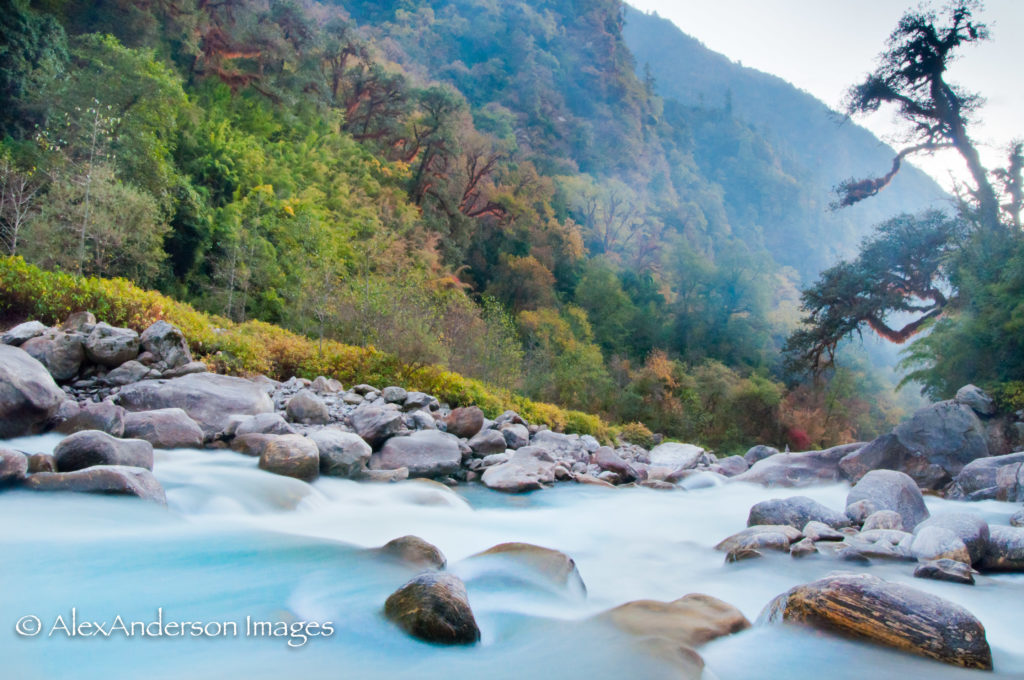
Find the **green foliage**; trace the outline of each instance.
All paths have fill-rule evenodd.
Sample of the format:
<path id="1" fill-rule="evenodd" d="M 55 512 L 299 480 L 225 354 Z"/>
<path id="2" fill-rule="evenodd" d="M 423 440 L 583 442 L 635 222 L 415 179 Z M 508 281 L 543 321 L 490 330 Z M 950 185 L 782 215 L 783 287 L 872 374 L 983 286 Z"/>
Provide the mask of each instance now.
<path id="1" fill-rule="evenodd" d="M 654 446 L 654 440 L 653 433 L 643 423 L 637 422 L 624 424 L 619 431 L 619 438 L 626 442 L 650 449 Z"/>

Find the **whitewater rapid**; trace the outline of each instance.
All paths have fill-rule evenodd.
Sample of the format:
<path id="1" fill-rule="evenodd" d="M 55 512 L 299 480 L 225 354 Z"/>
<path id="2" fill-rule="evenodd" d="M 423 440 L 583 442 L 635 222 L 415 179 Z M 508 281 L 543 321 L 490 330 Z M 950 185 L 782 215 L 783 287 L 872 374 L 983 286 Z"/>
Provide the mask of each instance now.
<path id="1" fill-rule="evenodd" d="M 741 484 L 709 485 L 675 493 L 639 488 L 613 489 L 567 484 L 525 495 L 505 496 L 476 485 L 451 489 L 425 480 L 377 485 L 325 477 L 312 484 L 259 471 L 255 460 L 229 451 L 158 451 L 154 472 L 167 491 L 168 509 L 130 498 L 8 490 L 0 494 L 0 558 L 5 582 L 0 590 L 0 677 L 24 680 L 59 678 L 446 678 L 671 678 L 679 671 L 646 653 L 625 635 L 589 620 L 595 614 L 633 599 L 673 600 L 689 593 L 706 593 L 737 606 L 752 622 L 773 597 L 795 585 L 813 580 L 843 566 L 823 558 L 795 560 L 783 554 L 727 565 L 712 546 L 744 527 L 750 506 L 764 499 L 800 494 L 842 510 L 849 486 L 840 484 L 798 490 L 770 489 Z M 703 646 L 707 677 L 722 680 L 768 678 L 964 678 L 980 674 L 800 628 L 757 627 Z M 451 570 L 465 581 L 483 641 L 468 648 L 444 648 L 413 641 L 381 616 L 383 602 L 411 573 L 364 550 L 405 534 L 415 534 L 441 548 Z M 996 671 L 984 677 L 1024 678 L 1024 637 L 1020 622 L 1024 575 L 979 576 L 975 587 L 912 578 L 912 564 L 896 563 L 848 567 L 912 585 L 963 605 L 985 624 Z M 46 628 L 73 609 L 86 619 L 151 621 L 160 609 L 169 619 L 200 622 L 331 621 L 334 634 L 291 647 L 283 637 L 70 637 Z M 525 576 L 465 558 L 506 541 L 522 541 L 560 550 L 573 557 L 587 588 L 587 596 L 550 588 Z M 928 497 L 931 513 L 962 509 L 980 513 L 991 523 L 1004 525 L 1017 506 L 993 501 L 965 504 Z M 50 452 L 60 437 L 49 435 L 0 443 L 27 452 Z M 38 616 L 45 630 L 32 638 L 16 634 L 15 622 L 25 616 Z"/>

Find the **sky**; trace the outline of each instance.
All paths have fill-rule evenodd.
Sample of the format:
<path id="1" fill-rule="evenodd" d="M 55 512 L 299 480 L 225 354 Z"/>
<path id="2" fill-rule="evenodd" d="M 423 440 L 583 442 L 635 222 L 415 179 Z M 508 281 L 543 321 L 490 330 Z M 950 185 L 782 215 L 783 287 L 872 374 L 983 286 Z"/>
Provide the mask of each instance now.
<path id="1" fill-rule="evenodd" d="M 780 76 L 838 110 L 846 89 L 872 71 L 888 37 L 905 10 L 918 7 L 918 0 L 628 0 L 632 6 L 647 12 L 655 11 L 712 49 L 746 66 Z M 978 17 L 990 27 L 991 40 L 961 49 L 959 58 L 949 70 L 947 79 L 987 98 L 971 133 L 988 168 L 1005 166 L 1005 148 L 1013 138 L 1024 138 L 1024 0 L 988 0 Z M 913 162 L 934 177 L 948 191 L 957 179 L 967 177 L 961 158 L 951 151 L 930 158 L 915 155 Z M 893 146 L 896 127 L 891 110 L 856 120 Z M 934 2 L 932 6 L 941 7 L 945 2 Z"/>

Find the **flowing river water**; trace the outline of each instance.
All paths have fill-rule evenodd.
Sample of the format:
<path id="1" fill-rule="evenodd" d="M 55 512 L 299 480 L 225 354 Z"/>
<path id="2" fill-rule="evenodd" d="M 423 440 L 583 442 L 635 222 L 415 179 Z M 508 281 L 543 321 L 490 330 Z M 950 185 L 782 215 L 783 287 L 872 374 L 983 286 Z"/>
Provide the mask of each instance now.
<path id="1" fill-rule="evenodd" d="M 758 626 L 702 647 L 706 677 L 723 680 L 792 679 L 1024 678 L 1024 575 L 979 576 L 975 587 L 915 579 L 909 563 L 848 566 L 823 558 L 794 559 L 782 554 L 727 565 L 713 545 L 744 527 L 749 507 L 764 499 L 802 494 L 841 510 L 849 487 L 840 484 L 796 490 L 729 484 L 676 492 L 563 485 L 525 495 L 503 495 L 472 484 L 454 490 L 426 481 L 378 485 L 324 477 L 311 485 L 258 470 L 255 459 L 231 452 L 179 450 L 157 453 L 154 473 L 167 491 L 168 509 L 132 498 L 10 490 L 0 493 L 0 566 L 0 677 L 14 680 L 154 678 L 445 678 L 653 679 L 679 677 L 679 669 L 649 653 L 628 636 L 591 619 L 594 614 L 634 599 L 672 600 L 692 592 L 716 596 L 738 607 L 752 622 L 774 595 L 838 569 L 854 569 L 911 585 L 963 605 L 985 624 L 996 672 L 971 671 L 789 625 Z M 383 600 L 414 573 L 364 550 L 410 533 L 437 545 L 448 558 L 448 569 L 464 580 L 483 638 L 476 646 L 448 648 L 421 643 L 405 635 L 382 616 Z M 574 557 L 588 593 L 553 588 L 510 565 L 465 559 L 495 544 L 520 540 L 560 550 Z M 73 607 L 78 621 L 150 623 L 158 619 L 207 623 L 210 637 L 68 636 Z M 249 621 L 332 622 L 334 635 L 309 638 L 247 634 Z M 980 513 L 991 523 L 1005 524 L 1016 506 L 995 501 L 967 504 L 927 498 L 932 514 L 961 508 Z M 60 437 L 51 434 L 1 443 L 27 452 L 50 452 Z M 27 616 L 38 617 L 42 630 L 34 636 L 17 635 L 14 623 Z M 215 635 L 220 624 L 236 623 L 237 635 Z"/>

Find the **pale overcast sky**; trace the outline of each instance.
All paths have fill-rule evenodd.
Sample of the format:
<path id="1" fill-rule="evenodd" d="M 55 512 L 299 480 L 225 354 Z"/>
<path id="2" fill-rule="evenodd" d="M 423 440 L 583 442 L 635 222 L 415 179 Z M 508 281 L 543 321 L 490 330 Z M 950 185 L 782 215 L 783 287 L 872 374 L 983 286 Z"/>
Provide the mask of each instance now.
<path id="1" fill-rule="evenodd" d="M 655 11 L 709 47 L 746 66 L 772 73 L 815 95 L 831 107 L 838 108 L 845 90 L 872 70 L 886 40 L 905 10 L 919 5 L 915 0 L 631 0 L 630 5 L 647 12 Z M 963 49 L 960 58 L 950 70 L 949 80 L 983 95 L 988 101 L 980 113 L 981 124 L 972 129 L 972 136 L 981 148 L 987 167 L 1005 166 L 1005 148 L 1009 141 L 1024 134 L 1024 0 L 987 0 L 980 18 L 989 25 L 992 40 Z M 963 176 L 962 162 L 955 154 L 931 159 L 919 157 L 913 162 L 934 176 L 947 189 L 951 187 L 950 172 Z M 858 121 L 890 142 L 893 128 L 891 111 Z"/>

